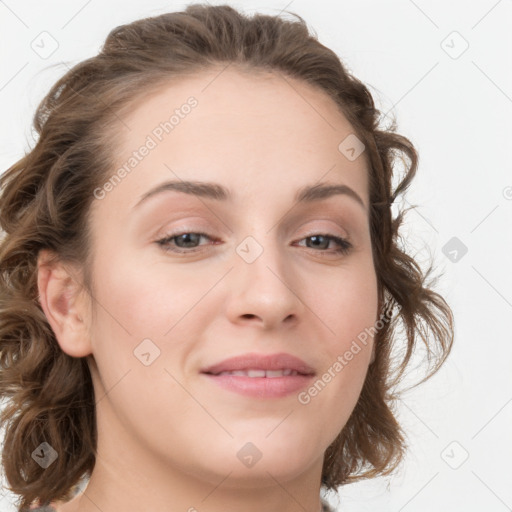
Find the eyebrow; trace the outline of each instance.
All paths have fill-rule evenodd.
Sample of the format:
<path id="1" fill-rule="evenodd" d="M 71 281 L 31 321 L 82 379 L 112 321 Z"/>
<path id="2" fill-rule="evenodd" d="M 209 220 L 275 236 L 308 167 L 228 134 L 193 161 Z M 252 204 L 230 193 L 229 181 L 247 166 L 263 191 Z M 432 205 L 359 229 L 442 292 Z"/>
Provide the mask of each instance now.
<path id="1" fill-rule="evenodd" d="M 232 195 L 229 189 L 217 183 L 194 181 L 181 181 L 168 181 L 161 184 L 143 194 L 138 202 L 134 207 L 135 208 L 150 198 L 166 191 L 176 191 L 195 196 L 222 201 L 228 201 L 232 200 Z M 322 183 L 318 184 L 305 186 L 298 190 L 294 197 L 294 202 L 312 202 L 328 198 L 337 195 L 344 195 L 353 199 L 366 211 L 366 207 L 364 201 L 353 189 L 346 185 L 340 184 L 334 184 Z"/>

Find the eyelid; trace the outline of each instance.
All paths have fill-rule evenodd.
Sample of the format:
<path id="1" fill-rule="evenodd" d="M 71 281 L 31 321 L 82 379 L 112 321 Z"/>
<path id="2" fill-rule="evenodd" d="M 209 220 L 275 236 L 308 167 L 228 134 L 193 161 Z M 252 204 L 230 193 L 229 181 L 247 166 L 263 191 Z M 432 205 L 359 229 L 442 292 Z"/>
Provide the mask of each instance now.
<path id="1" fill-rule="evenodd" d="M 340 220 L 331 217 L 327 218 L 319 218 L 309 219 L 298 226 L 287 225 L 285 229 L 284 236 L 286 238 L 296 237 L 295 233 L 300 232 L 301 237 L 309 236 L 323 233 L 349 240 L 351 239 L 349 232 L 343 227 Z M 168 226 L 159 231 L 159 233 L 155 236 L 164 237 L 171 235 L 175 236 L 184 233 L 200 233 L 216 238 L 209 233 L 223 231 L 225 229 L 216 222 L 209 221 L 205 222 L 203 217 L 192 218 L 182 219 L 176 222 L 178 224 L 175 228 Z M 302 231 L 303 226 L 307 226 L 314 222 L 315 225 Z M 328 226 L 318 226 L 318 222 L 331 224 Z M 228 231 L 232 234 L 233 230 L 228 227 Z"/>
<path id="2" fill-rule="evenodd" d="M 315 218 L 304 223 L 299 226 L 300 227 L 294 231 L 300 231 L 301 236 L 309 236 L 317 234 L 324 232 L 329 234 L 333 236 L 337 236 L 345 239 L 349 241 L 351 237 L 347 229 L 343 228 L 340 221 L 333 220 L 332 218 Z M 301 232 L 303 226 L 307 226 L 311 223 L 315 223 L 314 227 L 308 228 Z M 327 227 L 326 225 L 319 226 L 317 222 L 321 222 L 328 223 Z"/>
<path id="3" fill-rule="evenodd" d="M 197 254 L 201 255 L 208 251 L 212 250 L 212 246 L 219 245 L 219 239 L 203 232 L 190 230 L 181 230 L 172 232 L 162 238 L 158 239 L 155 243 L 161 247 L 164 252 L 179 257 L 193 256 Z M 313 253 L 322 258 L 337 257 L 341 255 L 346 256 L 350 255 L 354 249 L 354 245 L 346 238 L 334 234 L 327 231 L 318 231 L 304 235 L 295 240 L 292 244 L 300 243 L 310 238 L 321 236 L 329 240 L 328 244 L 334 243 L 336 248 L 317 250 L 313 247 L 305 247 L 299 244 L 299 247 L 304 247 L 308 252 Z M 170 243 L 176 238 L 185 234 L 195 234 L 209 239 L 211 243 L 205 244 L 190 248 L 170 248 Z"/>
<path id="4" fill-rule="evenodd" d="M 301 232 L 301 236 L 306 236 L 318 234 L 324 232 L 334 236 L 337 236 L 348 239 L 349 237 L 348 233 L 344 230 L 340 229 L 337 225 L 336 228 L 328 227 L 318 227 L 312 228 L 305 230 L 306 235 Z"/>
<path id="5" fill-rule="evenodd" d="M 168 236 L 174 233 L 178 235 L 181 233 L 189 233 L 191 232 L 208 234 L 209 231 L 219 231 L 219 226 L 210 221 L 206 223 L 203 217 L 191 218 L 187 217 L 186 219 L 180 219 L 170 223 L 168 223 L 162 228 L 158 232 L 155 236 L 160 238 Z"/>

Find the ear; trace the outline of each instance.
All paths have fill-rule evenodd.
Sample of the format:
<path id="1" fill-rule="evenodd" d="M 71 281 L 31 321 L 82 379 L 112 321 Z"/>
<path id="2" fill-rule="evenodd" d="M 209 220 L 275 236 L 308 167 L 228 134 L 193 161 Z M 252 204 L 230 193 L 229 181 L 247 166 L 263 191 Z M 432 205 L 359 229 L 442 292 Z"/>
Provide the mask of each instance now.
<path id="1" fill-rule="evenodd" d="M 63 352 L 74 357 L 83 357 L 91 354 L 91 343 L 89 331 L 90 311 L 90 296 L 80 282 L 79 272 L 74 271 L 70 265 L 64 265 L 51 250 L 44 249 L 39 252 L 37 264 L 37 282 L 40 304 Z"/>

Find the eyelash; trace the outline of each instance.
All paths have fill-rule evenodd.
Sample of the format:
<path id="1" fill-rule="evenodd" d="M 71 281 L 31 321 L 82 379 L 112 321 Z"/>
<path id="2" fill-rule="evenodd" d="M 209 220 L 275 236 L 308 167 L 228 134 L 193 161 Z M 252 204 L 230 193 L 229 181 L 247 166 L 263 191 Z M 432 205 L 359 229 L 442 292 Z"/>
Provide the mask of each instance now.
<path id="1" fill-rule="evenodd" d="M 195 253 L 202 250 L 198 247 L 186 249 L 180 248 L 171 248 L 169 244 L 177 237 L 188 234 L 193 234 L 208 238 L 209 239 L 215 241 L 214 239 L 205 233 L 201 232 L 186 231 L 184 232 L 171 233 L 164 238 L 155 242 L 167 252 L 182 254 L 188 254 Z M 325 233 L 315 233 L 302 238 L 300 241 L 318 236 L 326 238 L 338 244 L 338 248 L 333 250 L 324 250 L 316 251 L 312 248 L 307 248 L 313 250 L 316 252 L 323 253 L 327 255 L 338 254 L 346 255 L 352 250 L 353 246 L 348 240 L 340 237 Z"/>

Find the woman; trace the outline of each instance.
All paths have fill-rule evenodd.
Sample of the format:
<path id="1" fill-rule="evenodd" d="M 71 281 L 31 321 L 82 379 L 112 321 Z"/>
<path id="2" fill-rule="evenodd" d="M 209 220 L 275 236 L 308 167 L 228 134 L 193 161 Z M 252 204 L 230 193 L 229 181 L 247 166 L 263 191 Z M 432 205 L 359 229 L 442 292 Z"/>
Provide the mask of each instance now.
<path id="1" fill-rule="evenodd" d="M 388 474 L 401 462 L 406 447 L 403 433 L 392 411 L 395 392 L 420 337 L 434 365 L 423 381 L 436 372 L 448 355 L 454 338 L 450 306 L 431 287 L 418 264 L 397 243 L 403 212 L 393 219 L 390 205 L 406 190 L 416 172 L 417 154 L 409 140 L 391 130 L 379 129 L 379 114 L 366 87 L 346 71 L 336 55 L 311 36 L 304 21 L 261 15 L 248 18 L 230 7 L 194 4 L 183 11 L 141 20 L 113 29 L 99 55 L 78 64 L 57 82 L 36 111 L 35 125 L 40 137 L 34 149 L 1 176 L 0 224 L 5 235 L 0 247 L 0 291 L 1 393 L 8 401 L 1 418 L 6 432 L 2 460 L 10 491 L 20 496 L 19 509 L 76 512 L 134 510 L 260 511 L 331 510 L 319 493 L 359 479 Z M 408 160 L 406 176 L 392 189 L 394 162 L 402 155 Z M 397 326 L 405 327 L 405 340 L 397 338 Z M 398 365 L 393 350 L 406 350 Z M 87 478 L 85 491 L 76 487 Z"/>

